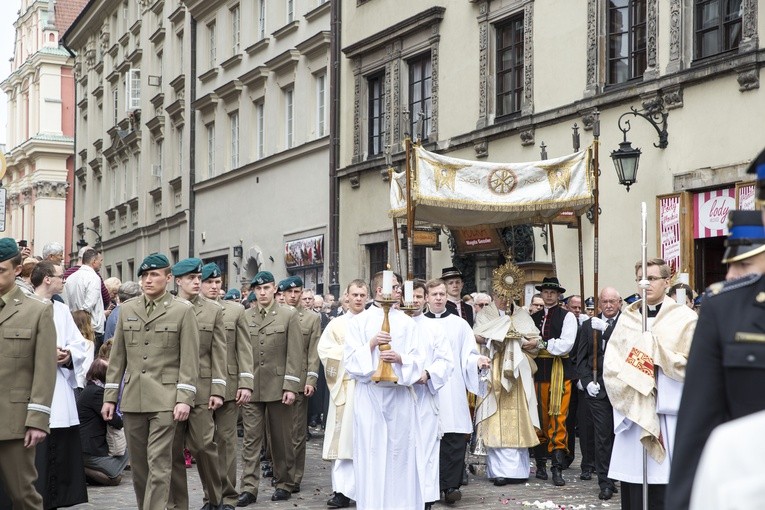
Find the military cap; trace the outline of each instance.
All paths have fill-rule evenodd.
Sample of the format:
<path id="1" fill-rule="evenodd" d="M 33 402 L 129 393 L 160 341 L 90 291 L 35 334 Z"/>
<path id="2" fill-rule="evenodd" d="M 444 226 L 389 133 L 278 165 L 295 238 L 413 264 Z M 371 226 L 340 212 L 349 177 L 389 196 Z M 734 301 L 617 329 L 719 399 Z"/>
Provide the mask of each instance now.
<path id="1" fill-rule="evenodd" d="M 303 283 L 302 279 L 298 276 L 291 276 L 286 278 L 279 283 L 279 290 L 282 291 L 293 288 L 303 288 Z"/>
<path id="2" fill-rule="evenodd" d="M 170 265 L 168 258 L 164 255 L 160 253 L 152 253 L 145 258 L 139 267 L 137 275 L 139 277 L 146 271 L 154 269 L 160 269 L 169 267 Z"/>
<path id="3" fill-rule="evenodd" d="M 640 295 L 637 293 L 635 293 L 631 295 L 624 298 L 625 303 L 630 304 L 631 304 L 640 299 L 641 299 Z"/>
<path id="4" fill-rule="evenodd" d="M 18 246 L 15 240 L 11 238 L 2 238 L 0 241 L 0 262 L 8 260 L 16 256 L 20 253 Z"/>
<path id="5" fill-rule="evenodd" d="M 756 186 L 757 192 L 756 196 L 758 200 L 765 200 L 765 148 L 752 162 L 747 169 L 747 173 L 755 174 L 757 181 Z"/>
<path id="6" fill-rule="evenodd" d="M 222 274 L 217 264 L 213 263 L 208 263 L 203 266 L 201 273 L 202 273 L 201 278 L 202 281 L 206 280 L 210 278 L 221 278 Z"/>
<path id="7" fill-rule="evenodd" d="M 693 304 L 694 304 L 694 308 L 700 307 L 702 303 L 703 295 L 704 294 L 700 294 L 694 299 Z"/>
<path id="8" fill-rule="evenodd" d="M 730 263 L 739 261 L 761 253 L 765 252 L 765 228 L 762 222 L 762 216 L 760 211 L 733 210 L 729 212 L 728 223 L 729 234 L 725 242 L 726 249 L 723 255 L 722 263 Z"/>
<path id="9" fill-rule="evenodd" d="M 181 260 L 172 267 L 172 275 L 178 277 L 183 276 L 188 274 L 197 273 L 201 273 L 203 266 L 202 260 L 197 258 L 189 258 Z"/>
<path id="10" fill-rule="evenodd" d="M 252 302 L 257 300 L 257 296 L 255 292 L 250 292 L 247 298 L 247 301 L 251 303 Z"/>
<path id="11" fill-rule="evenodd" d="M 251 282 L 251 287 L 262 285 L 275 282 L 274 276 L 271 272 L 265 271 L 259 271 L 255 276 Z"/>
<path id="12" fill-rule="evenodd" d="M 241 294 L 239 290 L 234 288 L 232 288 L 227 291 L 224 297 L 224 300 L 237 300 L 241 298 Z"/>
<path id="13" fill-rule="evenodd" d="M 591 296 L 587 298 L 585 300 L 585 309 L 594 309 L 594 297 Z"/>

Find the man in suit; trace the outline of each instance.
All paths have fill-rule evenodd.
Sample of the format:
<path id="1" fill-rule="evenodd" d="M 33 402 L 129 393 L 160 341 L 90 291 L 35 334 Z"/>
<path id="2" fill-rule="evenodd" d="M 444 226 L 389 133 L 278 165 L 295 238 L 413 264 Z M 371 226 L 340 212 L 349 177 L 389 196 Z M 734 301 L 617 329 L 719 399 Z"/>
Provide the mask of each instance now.
<path id="1" fill-rule="evenodd" d="M 0 400 L 0 415 L 4 417 L 0 433 L 0 482 L 12 502 L 13 507 L 24 510 L 43 509 L 43 499 L 33 486 L 38 474 L 35 465 L 35 447 L 46 438 L 49 431 L 49 423 L 56 376 L 56 335 L 52 305 L 27 296 L 15 285 L 15 278 L 20 274 L 22 267 L 22 257 L 16 242 L 10 238 L 2 238 L 0 242 L 0 350 L 4 355 L 0 357 L 0 385 L 3 389 L 3 396 Z"/>
<path id="2" fill-rule="evenodd" d="M 617 290 L 608 286 L 599 293 L 599 306 L 602 311 L 600 315 L 589 319 L 581 326 L 577 340 L 576 370 L 581 384 L 585 391 L 587 407 L 594 426 L 595 468 L 600 489 L 599 500 L 610 500 L 616 490 L 613 480 L 607 478 L 614 436 L 613 427 L 613 410 L 603 382 L 603 358 L 607 343 L 618 319 L 622 300 Z M 597 367 L 597 379 L 593 378 L 593 370 L 595 355 L 594 337 L 598 337 L 596 369 Z"/>
<path id="3" fill-rule="evenodd" d="M 302 390 L 297 394 L 294 411 L 293 443 L 295 451 L 294 482 L 293 493 L 299 492 L 305 466 L 305 459 L 308 418 L 308 398 L 313 396 L 317 385 L 319 366 L 319 359 L 317 351 L 317 345 L 321 331 L 320 318 L 318 314 L 301 306 L 301 296 L 303 292 L 303 280 L 297 276 L 291 276 L 279 283 L 287 305 L 296 311 L 299 319 L 303 342 L 302 341 L 301 386 Z"/>
<path id="4" fill-rule="evenodd" d="M 275 490 L 271 499 L 276 501 L 289 499 L 295 484 L 293 480 L 295 457 L 290 424 L 294 421 L 293 403 L 301 389 L 301 375 L 303 355 L 303 341 L 298 314 L 295 310 L 277 304 L 274 299 L 276 288 L 273 275 L 266 271 L 260 271 L 252 280 L 251 285 L 256 301 L 246 313 L 254 361 L 254 384 L 252 398 L 242 409 L 242 419 L 244 428 L 243 449 L 243 472 L 240 487 L 242 491 L 239 496 L 237 506 L 247 506 L 257 501 L 260 473 L 260 453 L 267 420 L 270 431 L 270 448 L 272 453 Z"/>
<path id="5" fill-rule="evenodd" d="M 194 404 L 199 368 L 199 330 L 193 307 L 188 301 L 173 296 L 165 290 L 171 278 L 170 263 L 164 254 L 154 253 L 144 259 L 137 272 L 145 295 L 124 302 L 115 333 L 105 387 L 102 416 L 106 422 L 112 419 L 119 396 L 120 384 L 124 379 L 124 387 L 120 403 L 129 453 L 138 508 L 150 510 L 166 508 L 169 495 L 174 436 L 177 422 L 186 421 Z"/>
<path id="6" fill-rule="evenodd" d="M 208 263 L 202 267 L 201 292 L 203 296 L 220 304 L 223 308 L 223 319 L 226 337 L 227 368 L 225 397 L 222 406 L 214 411 L 215 430 L 214 439 L 218 449 L 219 470 L 221 475 L 222 487 L 221 505 L 218 510 L 234 510 L 238 496 L 236 489 L 236 426 L 239 407 L 250 401 L 254 377 L 252 373 L 252 346 L 250 342 L 244 307 L 234 300 L 221 300 L 219 294 L 222 283 L 222 273 L 215 263 Z M 204 500 L 210 501 L 209 493 Z"/>
<path id="7" fill-rule="evenodd" d="M 447 267 L 442 270 L 441 280 L 445 281 L 447 293 L 447 301 L 446 308 L 466 321 L 467 321 L 471 328 L 474 326 L 474 311 L 471 305 L 465 303 L 462 299 L 462 292 L 464 285 L 463 276 L 461 271 L 455 267 Z"/>
<path id="8" fill-rule="evenodd" d="M 722 423 L 765 410 L 765 400 L 759 390 L 765 382 L 765 279 L 762 275 L 765 271 L 765 231 L 759 211 L 731 211 L 729 219 L 729 234 L 723 259 L 730 266 L 746 263 L 755 271 L 742 277 L 710 286 L 705 293 L 687 364 L 686 381 L 679 409 L 675 448 L 665 502 L 667 508 L 682 510 L 688 509 L 699 459 L 713 429 Z M 738 477 L 757 476 L 754 472 L 742 471 Z M 757 507 L 761 501 L 749 501 L 749 507 Z M 758 434 L 758 429 L 750 429 L 751 434 Z M 740 469 L 739 465 L 732 465 L 733 470 Z"/>
<path id="9" fill-rule="evenodd" d="M 216 509 L 221 503 L 221 474 L 219 470 L 217 445 L 214 440 L 214 428 L 213 412 L 221 406 L 226 393 L 226 343 L 222 306 L 200 295 L 203 264 L 199 258 L 188 258 L 178 262 L 171 268 L 178 291 L 178 297 L 191 303 L 199 329 L 199 373 L 195 398 L 188 420 L 176 427 L 174 442 L 170 502 L 168 509 L 188 509 L 188 492 L 185 462 L 183 452 L 185 444 L 196 461 L 203 489 L 208 498 L 204 510 Z"/>

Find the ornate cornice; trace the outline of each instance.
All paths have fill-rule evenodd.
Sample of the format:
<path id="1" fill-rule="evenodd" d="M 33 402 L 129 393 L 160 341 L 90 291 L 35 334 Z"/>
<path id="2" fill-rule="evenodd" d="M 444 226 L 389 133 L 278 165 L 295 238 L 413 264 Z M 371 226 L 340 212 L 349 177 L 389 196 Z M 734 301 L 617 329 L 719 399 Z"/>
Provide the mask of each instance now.
<path id="1" fill-rule="evenodd" d="M 66 191 L 69 183 L 60 181 L 37 181 L 32 184 L 36 198 L 66 198 Z"/>

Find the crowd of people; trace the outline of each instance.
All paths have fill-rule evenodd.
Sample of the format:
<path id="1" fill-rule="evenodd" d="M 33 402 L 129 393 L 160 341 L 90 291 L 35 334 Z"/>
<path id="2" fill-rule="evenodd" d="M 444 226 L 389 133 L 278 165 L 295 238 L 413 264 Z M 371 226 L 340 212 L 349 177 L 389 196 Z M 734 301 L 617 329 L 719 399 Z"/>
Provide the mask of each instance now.
<path id="1" fill-rule="evenodd" d="M 726 261 L 730 282 L 712 286 L 705 295 L 699 321 L 699 301 L 688 284 L 674 283 L 670 268 L 661 258 L 638 262 L 634 268 L 635 281 L 646 299 L 623 298 L 615 287 L 602 287 L 597 299 L 568 294 L 556 275 L 543 278 L 525 307 L 513 301 L 518 289 L 503 282 L 501 267 L 495 273 L 492 291 L 462 296 L 464 281 L 458 268 L 443 268 L 440 279 L 405 281 L 390 270 L 349 282 L 340 297 L 315 295 L 297 275 L 277 281 L 272 273 L 260 270 L 244 289 L 224 289 L 221 268 L 193 257 L 172 264 L 164 254 L 150 253 L 138 268 L 138 281 L 101 280 L 102 254 L 88 246 L 79 251 L 77 263 L 64 271 L 62 245 L 47 244 L 38 258 L 11 239 L 0 239 L 0 381 L 8 391 L 0 406 L 8 424 L 0 433 L 0 508 L 59 508 L 87 502 L 87 485 L 118 485 L 129 464 L 138 509 L 189 509 L 186 469 L 192 457 L 198 466 L 206 510 L 228 510 L 257 503 L 261 476 L 273 477 L 271 500 L 283 501 L 300 492 L 310 427 L 324 425 L 322 458 L 331 462 L 331 509 L 356 505 L 360 510 L 430 509 L 438 500 L 452 505 L 461 500 L 470 450 L 485 455 L 486 475 L 497 486 L 528 482 L 531 477 L 564 487 L 579 439 L 581 480 L 597 479 L 599 499 L 609 500 L 619 493 L 622 509 L 642 509 L 645 482 L 649 508 L 705 508 L 700 496 L 691 496 L 696 463 L 715 425 L 765 408 L 759 396 L 734 397 L 733 388 L 749 380 L 735 370 L 761 367 L 762 333 L 743 330 L 743 315 L 734 331 L 722 333 L 726 299 L 741 299 L 740 313 L 765 302 L 761 273 L 765 270 L 765 232 L 759 212 L 733 212 Z M 714 477 L 713 457 L 720 448 L 703 457 L 699 477 Z M 704 391 L 688 392 L 687 378 Z M 698 427 L 692 416 L 702 416 L 705 427 Z M 242 457 L 242 472 L 237 474 L 237 455 Z"/>

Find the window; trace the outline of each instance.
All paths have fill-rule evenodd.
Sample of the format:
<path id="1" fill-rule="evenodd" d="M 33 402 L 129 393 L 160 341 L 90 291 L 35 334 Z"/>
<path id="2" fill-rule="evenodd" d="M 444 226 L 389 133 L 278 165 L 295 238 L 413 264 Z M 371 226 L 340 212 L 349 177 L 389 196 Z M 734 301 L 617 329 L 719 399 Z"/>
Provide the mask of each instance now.
<path id="1" fill-rule="evenodd" d="M 385 73 L 379 73 L 368 78 L 368 152 L 369 156 L 383 153 L 384 138 L 385 136 L 384 125 L 383 103 L 384 95 L 384 83 Z"/>
<path id="2" fill-rule="evenodd" d="M 413 254 L 413 271 L 414 277 L 419 279 L 426 280 L 426 273 L 427 257 L 426 259 L 427 248 L 423 246 L 415 246 Z"/>
<path id="3" fill-rule="evenodd" d="M 239 167 L 239 114 L 237 110 L 229 115 L 230 132 L 231 140 L 231 149 L 230 168 L 234 169 Z"/>
<path id="4" fill-rule="evenodd" d="M 608 84 L 623 83 L 632 79 L 642 77 L 647 66 L 646 53 L 646 0 L 611 0 L 608 9 L 608 35 L 609 39 L 608 52 Z"/>
<path id="5" fill-rule="evenodd" d="M 287 0 L 287 23 L 289 23 L 293 22 L 295 18 L 294 5 L 294 0 Z"/>
<path id="6" fill-rule="evenodd" d="M 110 173 L 110 186 L 109 195 L 110 207 L 115 207 L 118 202 L 117 202 L 119 194 L 119 178 L 116 166 L 112 166 Z"/>
<path id="7" fill-rule="evenodd" d="M 290 148 L 293 147 L 294 139 L 294 126 L 293 122 L 294 116 L 294 106 L 293 102 L 294 96 L 294 89 L 290 88 L 284 91 L 285 105 L 285 128 L 286 148 Z"/>
<path id="8" fill-rule="evenodd" d="M 177 151 L 177 175 L 179 176 L 183 174 L 183 131 L 180 129 L 176 129 Z"/>
<path id="9" fill-rule="evenodd" d="M 383 242 L 379 243 L 367 244 L 367 249 L 369 261 L 370 279 L 373 278 L 376 273 L 387 269 L 388 261 L 388 242 Z"/>
<path id="10" fill-rule="evenodd" d="M 240 10 L 238 5 L 231 9 L 230 14 L 231 12 L 232 38 L 232 47 L 234 56 L 240 52 Z"/>
<path id="11" fill-rule="evenodd" d="M 264 130 L 265 126 L 264 121 L 264 103 L 260 102 L 256 104 L 256 149 L 257 159 L 260 159 L 264 157 Z"/>
<path id="12" fill-rule="evenodd" d="M 216 63 L 216 24 L 213 22 L 208 25 L 208 32 L 209 66 L 210 68 L 215 67 Z"/>
<path id="13" fill-rule="evenodd" d="M 410 122 L 409 128 L 413 138 L 420 138 L 426 141 L 430 133 L 432 105 L 431 106 L 432 73 L 430 53 L 409 62 L 409 100 Z M 419 125 L 420 129 L 416 129 Z"/>
<path id="14" fill-rule="evenodd" d="M 177 72 L 179 75 L 184 73 L 183 60 L 183 37 L 182 33 L 176 36 L 176 48 Z"/>
<path id="15" fill-rule="evenodd" d="M 326 133 L 326 74 L 321 74 L 316 77 L 317 97 L 317 137 L 323 137 Z"/>
<path id="16" fill-rule="evenodd" d="M 113 124 L 116 125 L 119 121 L 119 85 L 115 82 L 113 85 L 112 97 L 113 117 Z"/>
<path id="17" fill-rule="evenodd" d="M 524 39 L 523 16 L 517 16 L 497 27 L 496 84 L 496 115 L 501 116 L 520 112 L 523 93 Z"/>
<path id="18" fill-rule="evenodd" d="M 266 0 L 259 0 L 258 19 L 258 30 L 259 40 L 265 39 L 266 33 Z"/>
<path id="19" fill-rule="evenodd" d="M 741 40 L 742 22 L 742 0 L 696 0 L 695 32 L 696 38 L 696 58 L 703 58 L 738 48 Z"/>
<path id="20" fill-rule="evenodd" d="M 130 112 L 136 110 L 140 109 L 140 69 L 129 69 L 125 77 L 126 105 L 126 111 Z"/>
<path id="21" fill-rule="evenodd" d="M 206 126 L 207 134 L 207 157 L 208 177 L 213 177 L 215 174 L 214 170 L 215 166 L 215 127 L 214 122 L 212 122 Z"/>

